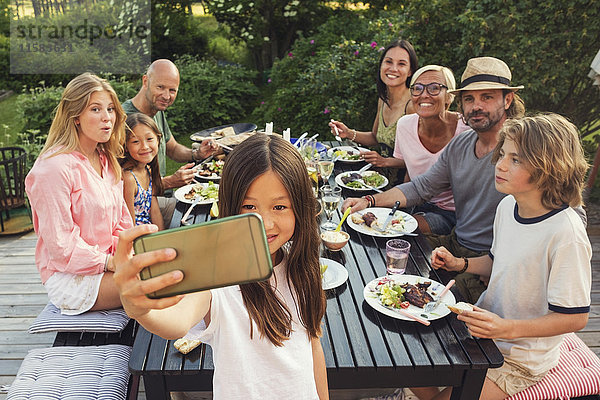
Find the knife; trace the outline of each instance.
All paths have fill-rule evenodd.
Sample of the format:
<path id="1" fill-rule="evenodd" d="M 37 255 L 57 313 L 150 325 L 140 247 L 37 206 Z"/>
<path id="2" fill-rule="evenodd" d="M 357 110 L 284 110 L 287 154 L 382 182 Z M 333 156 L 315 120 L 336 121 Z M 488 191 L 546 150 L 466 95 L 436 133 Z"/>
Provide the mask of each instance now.
<path id="1" fill-rule="evenodd" d="M 398 313 L 416 321 L 426 326 L 430 326 L 430 322 L 426 319 L 412 313 L 400 308 L 395 308 L 390 306 L 384 305 L 384 307 Z"/>
<path id="2" fill-rule="evenodd" d="M 387 228 L 391 222 L 393 218 L 395 213 L 399 207 L 400 205 L 400 201 L 396 201 L 390 213 L 385 221 L 381 227 L 377 229 L 381 232 L 385 232 Z"/>

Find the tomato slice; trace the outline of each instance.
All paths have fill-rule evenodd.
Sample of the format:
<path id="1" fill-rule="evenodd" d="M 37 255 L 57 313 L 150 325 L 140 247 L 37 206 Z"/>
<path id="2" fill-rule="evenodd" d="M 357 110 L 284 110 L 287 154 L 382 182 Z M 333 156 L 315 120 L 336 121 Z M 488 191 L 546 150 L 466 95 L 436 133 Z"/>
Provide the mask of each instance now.
<path id="1" fill-rule="evenodd" d="M 408 301 L 405 301 L 400 303 L 400 307 L 404 309 L 408 308 L 410 304 Z"/>

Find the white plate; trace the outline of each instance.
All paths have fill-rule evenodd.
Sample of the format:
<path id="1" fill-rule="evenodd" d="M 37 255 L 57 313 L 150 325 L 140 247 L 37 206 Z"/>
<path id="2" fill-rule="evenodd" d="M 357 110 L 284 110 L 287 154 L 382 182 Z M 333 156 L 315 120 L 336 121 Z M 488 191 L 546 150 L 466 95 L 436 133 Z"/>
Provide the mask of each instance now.
<path id="1" fill-rule="evenodd" d="M 328 267 L 323 276 L 322 282 L 323 290 L 332 289 L 341 285 L 348 279 L 348 273 L 345 267 L 336 261 L 324 258 L 320 258 L 320 264 L 328 265 Z"/>
<path id="2" fill-rule="evenodd" d="M 445 286 L 438 282 L 424 277 L 412 275 L 405 275 L 401 274 L 377 278 L 367 284 L 364 289 L 363 293 L 365 301 L 376 310 L 384 314 L 394 318 L 412 321 L 413 320 L 391 309 L 387 308 L 380 303 L 378 295 L 373 291 L 379 281 L 386 278 L 390 278 L 396 283 L 402 284 L 407 283 L 414 284 L 428 282 L 432 282 L 427 291 L 435 300 L 443 290 Z M 456 300 L 452 292 L 448 291 L 444 296 L 441 303 L 435 309 L 429 313 L 425 313 L 423 309 L 411 304 L 405 311 L 424 318 L 428 320 L 434 320 L 445 317 L 450 311 L 445 304 L 452 305 L 456 304 Z"/>
<path id="3" fill-rule="evenodd" d="M 194 176 L 198 178 L 198 179 L 209 180 L 220 180 L 221 178 L 221 176 L 215 173 L 211 173 L 213 174 L 207 176 L 201 175 L 200 176 L 197 172 Z"/>
<path id="4" fill-rule="evenodd" d="M 350 190 L 359 191 L 372 191 L 373 189 L 367 187 L 363 188 L 355 188 L 348 186 L 343 182 L 341 178 L 349 175 L 353 173 L 360 173 L 357 171 L 347 171 L 339 174 L 335 177 L 335 181 L 338 185 Z M 376 187 L 377 189 L 381 189 L 388 185 L 388 180 L 384 175 L 378 174 L 383 177 L 384 181 L 382 184 Z M 365 176 L 372 175 L 378 173 L 375 171 L 371 171 L 367 170 L 359 175 Z"/>
<path id="5" fill-rule="evenodd" d="M 195 186 L 200 186 L 207 187 L 210 183 L 194 183 L 196 184 L 191 184 L 178 188 L 174 193 L 175 198 L 179 201 L 190 204 L 193 203 L 194 199 L 187 199 L 183 196 L 190 192 L 191 188 Z M 196 204 L 210 204 L 218 200 L 216 199 L 203 199 Z M 218 184 L 214 184 L 217 188 L 218 188 Z"/>
<path id="6" fill-rule="evenodd" d="M 352 214 L 349 215 L 346 221 L 351 228 L 356 231 L 368 235 L 380 237 L 396 237 L 401 236 L 405 233 L 410 233 L 416 230 L 418 226 L 418 223 L 414 217 L 402 211 L 396 211 L 394 218 L 402 216 L 405 222 L 403 231 L 397 231 L 388 229 L 385 233 L 376 230 L 363 224 L 357 224 L 352 221 Z M 372 212 L 377 217 L 378 221 L 384 222 L 391 212 L 391 208 L 374 207 L 372 208 L 367 208 L 359 212 L 361 215 L 367 212 Z"/>
<path id="7" fill-rule="evenodd" d="M 200 179 L 207 180 L 219 180 L 221 179 L 221 175 L 215 172 L 211 173 L 211 175 L 204 176 L 199 174 L 200 170 L 202 170 L 201 166 L 207 165 L 208 164 L 212 164 L 212 161 L 210 161 L 206 164 L 199 164 L 201 165 L 195 167 L 196 171 L 194 176 Z"/>
<path id="8" fill-rule="evenodd" d="M 344 150 L 348 152 L 349 151 L 354 152 L 358 151 L 362 152 L 369 151 L 369 149 L 363 148 L 361 147 L 343 146 L 332 147 L 328 152 L 328 155 L 332 157 L 335 151 Z M 361 158 L 357 160 L 349 160 L 341 158 L 340 158 L 336 161 L 351 163 L 355 163 L 365 161 Z"/>

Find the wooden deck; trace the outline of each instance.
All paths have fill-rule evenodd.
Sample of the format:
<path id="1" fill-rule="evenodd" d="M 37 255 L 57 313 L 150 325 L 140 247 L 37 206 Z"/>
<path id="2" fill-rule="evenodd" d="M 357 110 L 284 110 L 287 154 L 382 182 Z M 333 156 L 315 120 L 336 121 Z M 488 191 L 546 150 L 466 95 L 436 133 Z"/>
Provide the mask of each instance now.
<path id="1" fill-rule="evenodd" d="M 1 390 L 3 385 L 10 385 L 14 379 L 22 360 L 32 348 L 51 347 L 55 334 L 38 334 L 32 335 L 27 333 L 28 327 L 48 301 L 46 293 L 41 283 L 34 261 L 34 251 L 37 238 L 33 232 L 25 235 L 13 237 L 0 237 L 0 400 L 6 399 L 6 391 Z M 592 266 L 593 270 L 592 303 L 590 318 L 586 328 L 577 333 L 593 351 L 600 356 L 600 226 L 589 230 L 594 252 Z"/>

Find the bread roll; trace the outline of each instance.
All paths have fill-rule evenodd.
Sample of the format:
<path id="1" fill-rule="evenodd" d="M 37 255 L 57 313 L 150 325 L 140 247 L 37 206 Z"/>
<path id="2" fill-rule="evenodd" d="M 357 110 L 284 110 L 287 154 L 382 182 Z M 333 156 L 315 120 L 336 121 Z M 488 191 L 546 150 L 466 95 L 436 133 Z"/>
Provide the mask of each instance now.
<path id="1" fill-rule="evenodd" d="M 183 354 L 187 354 L 202 343 L 200 340 L 181 338 L 177 340 L 176 340 L 173 345 L 177 350 Z"/>
<path id="2" fill-rule="evenodd" d="M 473 311 L 473 307 L 471 304 L 464 302 L 460 302 L 453 305 L 447 305 L 447 308 L 453 312 L 460 315 L 461 314 L 465 311 Z"/>

